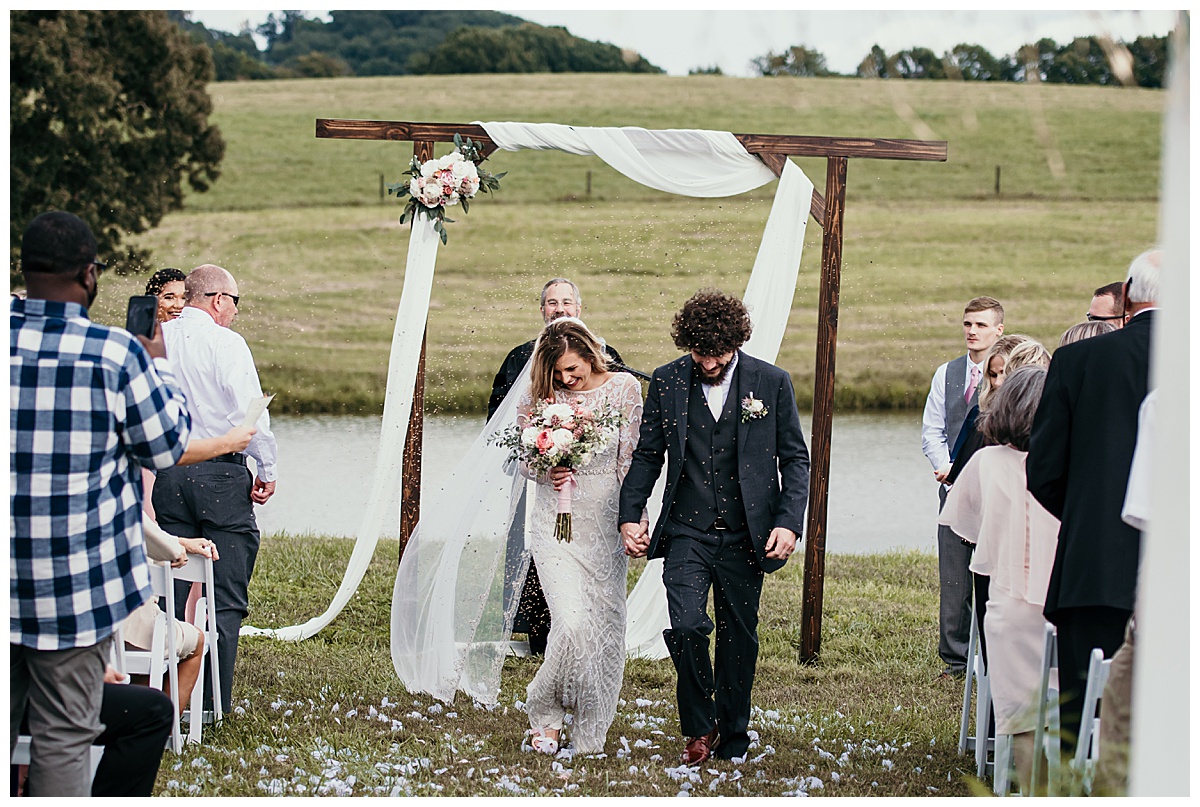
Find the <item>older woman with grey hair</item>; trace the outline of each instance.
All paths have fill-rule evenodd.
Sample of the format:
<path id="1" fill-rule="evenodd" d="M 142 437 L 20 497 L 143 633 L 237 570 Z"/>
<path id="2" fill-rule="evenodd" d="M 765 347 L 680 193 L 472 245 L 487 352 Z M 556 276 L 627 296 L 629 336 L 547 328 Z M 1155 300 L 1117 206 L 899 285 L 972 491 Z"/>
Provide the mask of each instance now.
<path id="1" fill-rule="evenodd" d="M 989 673 L 997 733 L 1013 735 L 1018 781 L 1024 790 L 1029 784 L 1034 750 L 1033 745 L 1041 671 L 1041 654 L 1046 621 L 1042 613 L 1055 554 L 1059 524 L 1026 490 L 1025 463 L 1032 424 L 1042 392 L 1047 370 L 1039 365 L 1027 365 L 1008 375 L 1002 387 L 996 391 L 978 427 L 993 445 L 980 449 L 963 470 L 949 494 L 938 521 L 977 544 L 970 566 L 972 572 L 990 576 L 984 630 L 989 646 Z"/>

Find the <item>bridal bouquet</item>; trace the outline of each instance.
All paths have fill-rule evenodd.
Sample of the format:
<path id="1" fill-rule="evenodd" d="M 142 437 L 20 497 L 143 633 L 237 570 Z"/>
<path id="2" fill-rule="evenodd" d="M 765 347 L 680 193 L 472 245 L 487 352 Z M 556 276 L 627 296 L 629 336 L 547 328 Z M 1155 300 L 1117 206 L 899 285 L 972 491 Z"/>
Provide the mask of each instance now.
<path id="1" fill-rule="evenodd" d="M 405 174 L 412 177 L 406 182 L 387 184 L 389 194 L 410 197 L 399 221 L 402 225 L 408 217 L 422 214 L 434 221 L 434 230 L 439 233 L 443 244 L 447 243 L 447 233 L 443 223 L 455 221 L 445 216 L 445 208 L 461 203 L 464 213 L 468 212 L 468 202 L 478 191 L 487 192 L 499 190 L 499 181 L 505 174 L 492 175 L 475 164 L 483 159 L 477 144 L 468 138 L 464 141 L 459 134 L 454 135 L 455 150 L 443 157 L 420 162 L 414 154 L 410 168 Z"/>
<path id="2" fill-rule="evenodd" d="M 509 450 L 509 460 L 521 462 L 540 477 L 555 467 L 574 469 L 586 467 L 595 454 L 604 448 L 624 423 L 624 417 L 618 409 L 606 404 L 594 409 L 579 404 L 559 403 L 548 399 L 535 402 L 526 426 L 516 423 L 493 435 L 489 441 Z M 555 535 L 559 541 L 571 542 L 571 494 L 576 482 L 572 480 L 559 491 Z"/>

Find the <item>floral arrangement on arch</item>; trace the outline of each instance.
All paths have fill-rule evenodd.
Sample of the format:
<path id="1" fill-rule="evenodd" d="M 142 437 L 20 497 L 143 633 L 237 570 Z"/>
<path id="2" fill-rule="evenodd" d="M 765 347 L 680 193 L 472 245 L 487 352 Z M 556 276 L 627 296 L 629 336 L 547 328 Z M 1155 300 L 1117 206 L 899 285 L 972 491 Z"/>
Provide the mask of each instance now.
<path id="1" fill-rule="evenodd" d="M 556 466 L 574 469 L 586 467 L 617 433 L 626 420 L 620 411 L 606 402 L 593 409 L 578 403 L 557 403 L 552 399 L 534 401 L 530 414 L 523 423 L 515 423 L 492 435 L 488 441 L 509 450 L 509 460 L 523 463 L 538 476 L 543 476 Z M 558 496 L 555 536 L 559 541 L 571 542 L 571 503 L 572 485 L 564 485 Z"/>
<path id="2" fill-rule="evenodd" d="M 388 193 L 401 197 L 408 196 L 409 200 L 399 220 L 402 225 L 409 216 L 413 222 L 418 214 L 422 214 L 434 221 L 434 229 L 440 236 L 443 244 L 447 244 L 447 232 L 443 224 L 454 221 L 445 215 L 446 208 L 460 203 L 464 213 L 468 213 L 469 201 L 480 191 L 488 193 L 499 189 L 499 181 L 507 172 L 494 175 L 478 167 L 477 163 L 483 159 L 478 145 L 469 138 L 464 141 L 457 132 L 454 136 L 455 149 L 445 156 L 420 162 L 414 154 L 409 170 L 403 173 L 411 177 L 409 181 L 387 184 Z"/>

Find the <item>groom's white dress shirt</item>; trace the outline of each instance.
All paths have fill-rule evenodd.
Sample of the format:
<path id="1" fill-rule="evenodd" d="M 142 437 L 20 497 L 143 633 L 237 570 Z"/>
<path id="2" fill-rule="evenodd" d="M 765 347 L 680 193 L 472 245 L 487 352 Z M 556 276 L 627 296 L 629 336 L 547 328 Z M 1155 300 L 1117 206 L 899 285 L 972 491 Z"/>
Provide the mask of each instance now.
<path id="1" fill-rule="evenodd" d="M 244 338 L 233 330 L 219 326 L 207 312 L 191 306 L 185 307 L 178 318 L 162 325 L 168 360 L 180 387 L 186 396 L 188 409 L 192 419 L 192 434 L 197 438 L 219 437 L 242 422 L 248 402 L 263 395 L 252 355 Z M 257 432 L 244 452 L 255 460 L 258 478 L 264 482 L 277 481 L 277 445 L 270 428 L 269 415 L 265 410 L 256 423 Z"/>
<path id="2" fill-rule="evenodd" d="M 703 391 L 709 408 L 715 420 L 719 420 L 731 388 L 734 370 L 738 360 L 738 355 L 735 350 L 722 383 L 715 385 L 701 382 Z"/>

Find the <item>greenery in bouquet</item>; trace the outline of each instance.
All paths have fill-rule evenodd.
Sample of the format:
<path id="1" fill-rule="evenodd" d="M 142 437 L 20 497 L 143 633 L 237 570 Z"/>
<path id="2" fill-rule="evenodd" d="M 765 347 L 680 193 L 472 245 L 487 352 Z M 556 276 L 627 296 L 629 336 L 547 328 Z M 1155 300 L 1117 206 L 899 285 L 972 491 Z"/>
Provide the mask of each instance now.
<path id="1" fill-rule="evenodd" d="M 422 214 L 434 221 L 434 229 L 440 236 L 443 244 L 447 243 L 447 232 L 443 224 L 455 221 L 445 216 L 446 208 L 460 203 L 465 214 L 469 209 L 469 201 L 479 192 L 488 193 L 499 189 L 499 181 L 507 172 L 493 175 L 477 165 L 483 158 L 478 145 L 468 138 L 464 141 L 458 133 L 454 135 L 455 150 L 444 156 L 420 162 L 414 154 L 409 170 L 404 172 L 411 179 L 401 182 L 387 184 L 388 193 L 409 199 L 399 220 L 402 225 L 408 219 L 414 222 L 417 215 Z"/>

